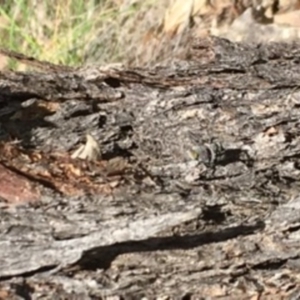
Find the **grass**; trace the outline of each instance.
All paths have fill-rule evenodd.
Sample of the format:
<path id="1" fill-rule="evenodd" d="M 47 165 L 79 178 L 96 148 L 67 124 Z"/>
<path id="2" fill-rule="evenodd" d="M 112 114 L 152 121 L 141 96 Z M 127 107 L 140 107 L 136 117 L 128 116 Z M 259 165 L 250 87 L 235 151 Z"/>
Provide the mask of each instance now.
<path id="1" fill-rule="evenodd" d="M 166 8 L 170 1 L 166 0 L 146 0 L 142 1 L 114 0 L 43 0 L 14 0 L 8 1 L 0 0 L 0 31 L 1 37 L 0 46 L 12 50 L 23 53 L 41 60 L 46 60 L 54 63 L 75 66 L 91 63 L 101 64 L 106 63 L 121 62 L 129 64 L 142 65 L 151 57 L 151 51 L 144 49 L 151 47 L 145 38 L 152 28 L 157 28 L 161 22 Z M 10 68 L 19 69 L 20 67 L 16 62 L 4 61 Z M 142 57 L 147 52 L 148 57 Z"/>

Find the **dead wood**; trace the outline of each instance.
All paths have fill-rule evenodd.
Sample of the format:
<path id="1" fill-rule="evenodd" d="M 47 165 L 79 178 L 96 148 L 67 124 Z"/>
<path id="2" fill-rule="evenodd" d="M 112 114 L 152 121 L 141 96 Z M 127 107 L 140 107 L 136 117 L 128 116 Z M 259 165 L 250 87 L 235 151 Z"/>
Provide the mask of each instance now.
<path id="1" fill-rule="evenodd" d="M 299 130 L 300 124 L 300 44 L 282 44 L 258 45 L 234 44 L 222 39 L 195 40 L 190 46 L 186 59 L 150 69 L 126 69 L 120 66 L 68 69 L 52 67 L 45 72 L 0 72 L 0 123 L 1 127 L 0 172 L 0 217 L 0 299 L 133 299 L 167 297 L 171 299 L 250 299 L 257 297 L 264 299 L 298 299 L 300 294 L 299 266 L 300 252 L 299 230 L 300 226 L 299 168 L 300 146 Z M 101 153 L 89 160 L 70 156 L 84 141 L 86 134 L 97 142 Z"/>

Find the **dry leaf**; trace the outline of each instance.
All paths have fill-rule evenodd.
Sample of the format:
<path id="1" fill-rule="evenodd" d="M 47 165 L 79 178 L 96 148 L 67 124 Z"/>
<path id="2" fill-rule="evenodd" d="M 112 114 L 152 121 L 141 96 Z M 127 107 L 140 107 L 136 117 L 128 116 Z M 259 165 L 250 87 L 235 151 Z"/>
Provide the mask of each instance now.
<path id="1" fill-rule="evenodd" d="M 171 33 L 175 33 L 179 31 L 179 27 L 189 21 L 190 17 L 196 14 L 201 14 L 205 13 L 210 9 L 210 5 L 206 3 L 206 0 L 188 0 L 190 1 L 182 0 L 177 0 L 169 8 L 166 12 L 164 20 L 164 32 Z"/>
<path id="2" fill-rule="evenodd" d="M 88 160 L 96 160 L 100 158 L 101 157 L 101 153 L 99 144 L 98 143 L 91 135 L 87 134 L 86 137 L 86 144 L 79 147 L 71 156 L 72 159 L 78 158 Z"/>

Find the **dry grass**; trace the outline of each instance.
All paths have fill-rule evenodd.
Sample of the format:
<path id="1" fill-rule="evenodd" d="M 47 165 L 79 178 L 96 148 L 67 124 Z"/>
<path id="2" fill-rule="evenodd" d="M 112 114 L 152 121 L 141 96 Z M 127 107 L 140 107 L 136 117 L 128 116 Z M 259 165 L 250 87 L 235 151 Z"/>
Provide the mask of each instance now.
<path id="1" fill-rule="evenodd" d="M 59 0 L 0 0 L 0 29 L 1 39 L 0 46 L 34 57 L 38 59 L 71 66 L 76 66 L 86 64 L 99 64 L 121 62 L 128 65 L 141 66 L 147 66 L 170 59 L 177 54 L 181 55 L 187 48 L 187 40 L 191 27 L 206 31 L 207 27 L 206 20 L 213 20 L 210 16 L 223 15 L 223 11 L 230 8 L 232 0 L 216 0 L 215 5 L 211 5 L 210 1 L 200 0 L 69 0 L 63 1 Z M 7 64 L 11 67 L 21 69 L 15 62 L 0 61 L 0 69 Z"/>
<path id="2" fill-rule="evenodd" d="M 16 0 L 10 1 L 0 0 L 0 23 L 1 41 L 0 46 L 32 56 L 42 60 L 73 66 L 91 63 L 101 64 L 111 62 L 121 62 L 129 64 L 142 65 L 146 62 L 153 59 L 153 54 L 156 50 L 155 37 L 155 32 L 162 23 L 166 9 L 170 3 L 170 0 L 140 0 L 136 1 L 124 0 L 47 0 L 43 1 L 37 0 Z M 20 68 L 15 64 L 9 61 L 9 67 Z"/>

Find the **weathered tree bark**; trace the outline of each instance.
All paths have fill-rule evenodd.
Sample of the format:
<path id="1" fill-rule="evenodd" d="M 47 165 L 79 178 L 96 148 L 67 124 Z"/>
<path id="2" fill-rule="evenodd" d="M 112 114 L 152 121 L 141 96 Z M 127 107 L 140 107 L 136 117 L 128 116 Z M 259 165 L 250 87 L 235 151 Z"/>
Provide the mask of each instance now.
<path id="1" fill-rule="evenodd" d="M 68 69 L 52 67 L 42 73 L 0 73 L 1 136 L 0 161 L 0 195 L 2 199 L 0 211 L 0 297 L 12 299 L 96 299 L 115 296 L 131 299 L 168 297 L 187 299 L 193 298 L 250 299 L 260 296 L 264 299 L 298 299 L 300 295 L 299 265 L 300 253 L 300 181 L 300 120 L 300 44 L 245 45 L 234 44 L 222 39 L 195 40 L 186 59 L 167 66 L 158 66 L 150 70 L 141 69 L 127 70 L 122 67 Z M 70 154 L 82 141 L 87 133 L 100 144 L 101 156 L 90 161 L 72 158 Z"/>

